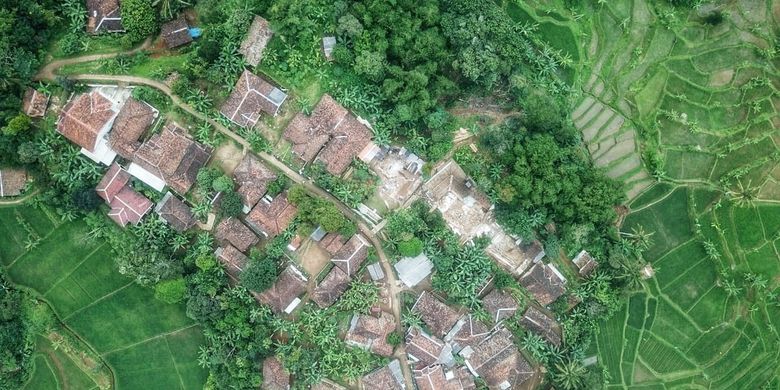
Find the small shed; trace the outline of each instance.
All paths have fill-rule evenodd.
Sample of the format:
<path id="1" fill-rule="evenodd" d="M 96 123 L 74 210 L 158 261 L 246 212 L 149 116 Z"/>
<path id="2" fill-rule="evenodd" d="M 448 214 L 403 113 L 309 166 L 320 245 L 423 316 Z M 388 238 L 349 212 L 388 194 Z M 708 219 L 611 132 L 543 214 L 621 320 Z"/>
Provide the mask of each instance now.
<path id="1" fill-rule="evenodd" d="M 323 53 L 327 61 L 332 61 L 333 59 L 332 53 L 336 44 L 336 36 L 327 36 L 322 38 L 322 47 Z"/>
<path id="2" fill-rule="evenodd" d="M 189 43 L 193 40 L 190 34 L 188 24 L 183 14 L 181 14 L 175 19 L 162 25 L 161 30 L 161 37 L 167 48 L 172 49 Z"/>
<path id="3" fill-rule="evenodd" d="M 394 266 L 399 277 L 406 286 L 412 288 L 418 284 L 432 273 L 433 265 L 429 258 L 424 253 L 414 257 L 406 257 L 397 262 Z"/>

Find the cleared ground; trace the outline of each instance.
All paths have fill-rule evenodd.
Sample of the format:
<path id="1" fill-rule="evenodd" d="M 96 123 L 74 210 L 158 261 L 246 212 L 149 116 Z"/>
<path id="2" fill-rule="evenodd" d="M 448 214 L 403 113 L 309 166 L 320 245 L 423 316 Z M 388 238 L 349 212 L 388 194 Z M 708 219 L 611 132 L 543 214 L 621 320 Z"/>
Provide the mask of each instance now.
<path id="1" fill-rule="evenodd" d="M 169 305 L 156 300 L 152 290 L 137 286 L 117 272 L 108 245 L 90 239 L 86 236 L 87 228 L 83 222 L 61 223 L 40 210 L 27 206 L 0 208 L 0 249 L 0 260 L 16 283 L 35 289 L 50 303 L 62 321 L 91 345 L 113 369 L 118 389 L 202 389 L 207 373 L 197 365 L 197 351 L 203 340 L 202 333 L 185 314 L 184 305 Z M 33 248 L 29 244 L 31 237 L 25 226 L 34 230 L 37 243 Z M 44 380 L 46 375 L 35 375 L 36 380 Z"/>

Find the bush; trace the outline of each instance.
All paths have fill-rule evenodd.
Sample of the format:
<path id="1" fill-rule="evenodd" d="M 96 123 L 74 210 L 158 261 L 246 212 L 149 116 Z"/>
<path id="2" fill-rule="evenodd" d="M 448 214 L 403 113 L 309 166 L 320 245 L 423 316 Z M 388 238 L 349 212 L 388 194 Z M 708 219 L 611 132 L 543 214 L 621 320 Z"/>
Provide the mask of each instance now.
<path id="1" fill-rule="evenodd" d="M 387 343 L 393 346 L 397 346 L 400 345 L 403 340 L 402 336 L 397 332 L 393 332 L 389 334 L 388 334 L 386 338 Z"/>
<path id="2" fill-rule="evenodd" d="M 200 269 L 204 271 L 206 271 L 216 266 L 216 261 L 213 256 L 209 255 L 205 255 L 197 258 L 195 261 L 196 266 Z"/>
<path id="3" fill-rule="evenodd" d="M 127 39 L 134 43 L 139 42 L 157 31 L 158 27 L 157 13 L 152 5 L 151 0 L 123 0 L 122 5 L 122 23 L 127 32 Z"/>
<path id="4" fill-rule="evenodd" d="M 243 201 L 238 193 L 234 192 L 232 189 L 228 191 L 222 192 L 220 203 L 220 212 L 223 217 L 233 217 L 237 216 L 241 214 L 243 209 Z"/>
<path id="5" fill-rule="evenodd" d="M 187 289 L 186 284 L 183 278 L 179 277 L 180 278 L 163 281 L 159 283 L 155 286 L 155 298 L 165 303 L 173 304 L 179 302 L 183 299 Z"/>
<path id="6" fill-rule="evenodd" d="M 272 259 L 268 258 L 263 258 L 251 262 L 248 268 L 240 275 L 241 282 L 248 290 L 261 292 L 271 287 L 277 278 L 278 274 L 276 262 Z"/>
<path id="7" fill-rule="evenodd" d="M 231 177 L 224 174 L 213 180 L 212 185 L 213 190 L 220 192 L 225 192 L 232 191 L 234 187 L 234 183 Z"/>
<path id="8" fill-rule="evenodd" d="M 29 131 L 32 125 L 31 120 L 27 115 L 21 113 L 17 115 L 17 116 L 10 120 L 6 126 L 2 128 L 2 134 L 11 137 L 15 136 L 20 133 Z"/>
<path id="9" fill-rule="evenodd" d="M 399 252 L 401 256 L 408 257 L 413 257 L 417 256 L 421 254 L 423 250 L 423 243 L 420 239 L 416 237 L 412 237 L 411 239 L 405 241 L 401 241 L 397 246 Z"/>
<path id="10" fill-rule="evenodd" d="M 81 33 L 71 32 L 67 33 L 59 43 L 62 51 L 66 56 L 74 55 L 82 51 L 82 45 L 84 37 Z"/>
<path id="11" fill-rule="evenodd" d="M 163 111 L 167 110 L 170 105 L 170 99 L 163 93 L 156 89 L 149 87 L 144 86 L 140 86 L 133 89 L 132 95 L 135 99 L 146 102 L 151 105 L 160 110 Z"/>

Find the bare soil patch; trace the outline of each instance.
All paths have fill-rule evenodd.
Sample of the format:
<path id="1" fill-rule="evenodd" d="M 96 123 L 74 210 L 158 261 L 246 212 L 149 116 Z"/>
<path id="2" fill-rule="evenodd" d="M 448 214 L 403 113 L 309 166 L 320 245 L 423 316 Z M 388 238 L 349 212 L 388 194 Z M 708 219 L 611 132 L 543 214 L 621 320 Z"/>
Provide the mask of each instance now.
<path id="1" fill-rule="evenodd" d="M 298 256 L 298 260 L 300 264 L 304 269 L 312 278 L 316 277 L 320 272 L 328 263 L 330 260 L 329 254 L 317 245 L 317 243 L 307 238 L 301 245 L 297 252 Z"/>
<path id="2" fill-rule="evenodd" d="M 232 142 L 225 142 L 217 148 L 214 153 L 213 162 L 229 174 L 233 174 L 232 173 L 243 158 L 243 151 Z"/>

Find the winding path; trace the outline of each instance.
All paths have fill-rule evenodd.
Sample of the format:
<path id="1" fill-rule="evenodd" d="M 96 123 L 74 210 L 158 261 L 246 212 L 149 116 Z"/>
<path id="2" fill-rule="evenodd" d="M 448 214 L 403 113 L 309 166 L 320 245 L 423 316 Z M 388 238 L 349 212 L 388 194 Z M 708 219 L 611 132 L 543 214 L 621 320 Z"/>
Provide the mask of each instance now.
<path id="1" fill-rule="evenodd" d="M 368 237 L 375 249 L 384 270 L 387 280 L 387 287 L 390 292 L 391 305 L 397 326 L 397 331 L 402 333 L 400 293 L 402 289 L 398 287 L 398 280 L 376 234 L 366 225 L 361 217 L 351 208 L 330 193 L 317 186 L 309 179 L 292 169 L 272 155 L 264 152 L 254 153 L 268 164 L 274 167 L 283 173 L 294 182 L 303 186 L 309 192 L 327 199 L 336 205 L 342 213 L 355 223 L 361 233 Z M 252 151 L 248 141 L 233 131 L 195 109 L 173 93 L 169 86 L 159 81 L 143 77 L 122 75 L 92 74 L 76 74 L 67 76 L 69 79 L 81 81 L 92 81 L 122 85 L 140 85 L 154 88 L 166 94 L 174 104 L 198 119 L 206 122 L 231 139 L 242 145 L 245 151 Z M 121 54 L 130 54 L 144 49 L 150 45 L 151 41 L 147 40 L 144 44 L 128 52 L 92 55 L 55 61 L 45 66 L 36 76 L 35 80 L 48 80 L 53 81 L 56 77 L 56 70 L 64 66 L 114 57 Z M 406 383 L 407 388 L 413 388 L 412 375 L 403 343 L 396 348 L 395 357 L 400 360 Z"/>

